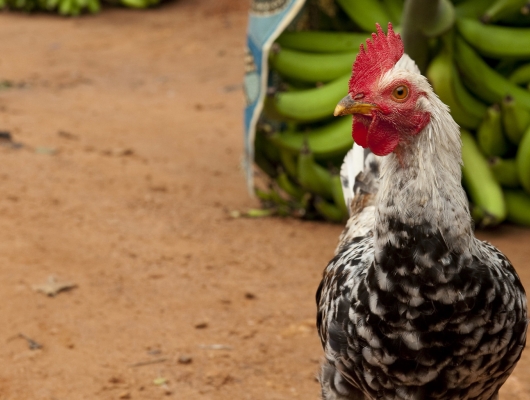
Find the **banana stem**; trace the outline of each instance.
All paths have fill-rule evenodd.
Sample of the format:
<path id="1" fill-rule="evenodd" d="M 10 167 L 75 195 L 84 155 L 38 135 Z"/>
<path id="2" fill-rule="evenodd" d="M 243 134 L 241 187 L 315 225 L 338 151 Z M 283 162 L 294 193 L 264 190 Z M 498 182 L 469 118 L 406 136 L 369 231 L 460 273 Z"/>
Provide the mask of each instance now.
<path id="1" fill-rule="evenodd" d="M 429 55 L 429 38 L 437 36 L 447 31 L 454 23 L 454 8 L 448 0 L 406 0 L 404 7 L 402 19 L 402 36 L 406 53 L 415 61 L 423 74 L 427 66 Z"/>
<path id="2" fill-rule="evenodd" d="M 402 32 L 401 34 L 404 44 L 405 51 L 416 63 L 423 74 L 427 65 L 428 57 L 428 39 L 421 31 L 420 25 L 424 25 L 420 21 L 433 18 L 432 12 L 438 8 L 432 3 L 436 3 L 440 0 L 427 1 L 423 0 L 406 0 L 404 6 L 402 18 Z"/>

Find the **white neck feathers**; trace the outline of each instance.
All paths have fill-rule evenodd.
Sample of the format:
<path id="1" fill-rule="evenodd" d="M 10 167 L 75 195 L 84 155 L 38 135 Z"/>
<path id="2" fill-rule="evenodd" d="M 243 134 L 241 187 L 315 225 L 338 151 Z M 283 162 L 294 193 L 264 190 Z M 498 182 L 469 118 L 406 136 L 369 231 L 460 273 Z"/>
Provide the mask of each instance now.
<path id="1" fill-rule="evenodd" d="M 431 116 L 429 124 L 408 143 L 400 144 L 398 150 L 399 156 L 393 153 L 382 160 L 381 186 L 378 193 L 376 219 L 376 232 L 384 242 L 389 232 L 389 221 L 396 220 L 410 226 L 422 225 L 426 226 L 430 225 L 433 231 L 439 231 L 448 243 L 454 243 L 456 251 L 467 248 L 472 234 L 467 198 L 461 184 L 461 144 L 459 128 L 450 115 L 448 108 L 430 89 L 422 100 L 421 107 L 429 111 Z"/>

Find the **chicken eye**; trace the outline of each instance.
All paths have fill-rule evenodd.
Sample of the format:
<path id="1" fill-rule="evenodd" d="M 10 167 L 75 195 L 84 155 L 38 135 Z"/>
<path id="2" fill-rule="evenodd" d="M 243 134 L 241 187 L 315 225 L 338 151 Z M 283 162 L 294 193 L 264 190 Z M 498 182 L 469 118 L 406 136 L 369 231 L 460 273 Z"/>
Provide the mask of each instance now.
<path id="1" fill-rule="evenodd" d="M 392 95 L 395 101 L 402 101 L 406 99 L 408 96 L 409 91 L 407 86 L 403 85 L 400 85 L 393 90 Z"/>

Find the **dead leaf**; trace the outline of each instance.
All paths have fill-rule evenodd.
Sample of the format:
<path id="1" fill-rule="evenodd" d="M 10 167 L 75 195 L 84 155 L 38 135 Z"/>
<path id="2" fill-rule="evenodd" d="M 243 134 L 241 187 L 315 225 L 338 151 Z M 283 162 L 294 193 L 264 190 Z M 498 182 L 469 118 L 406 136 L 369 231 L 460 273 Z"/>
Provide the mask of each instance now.
<path id="1" fill-rule="evenodd" d="M 27 342 L 30 350 L 37 350 L 42 348 L 43 346 L 39 343 L 25 335 L 21 333 L 19 333 L 19 337 L 25 339 Z"/>
<path id="2" fill-rule="evenodd" d="M 54 155 L 57 153 L 57 149 L 53 147 L 39 146 L 40 147 L 36 147 L 34 150 L 36 154 L 49 155 Z"/>
<path id="3" fill-rule="evenodd" d="M 163 377 L 157 377 L 153 382 L 156 386 L 160 386 L 164 385 L 168 383 L 168 379 Z"/>
<path id="4" fill-rule="evenodd" d="M 221 344 L 211 344 L 209 345 L 199 345 L 200 348 L 211 350 L 232 350 L 232 346 Z"/>
<path id="5" fill-rule="evenodd" d="M 57 280 L 54 276 L 50 276 L 45 284 L 33 285 L 32 288 L 35 291 L 44 293 L 48 296 L 52 297 L 56 295 L 60 292 L 69 290 L 77 287 L 77 284 L 70 282 L 65 282 L 67 281 L 62 282 Z"/>

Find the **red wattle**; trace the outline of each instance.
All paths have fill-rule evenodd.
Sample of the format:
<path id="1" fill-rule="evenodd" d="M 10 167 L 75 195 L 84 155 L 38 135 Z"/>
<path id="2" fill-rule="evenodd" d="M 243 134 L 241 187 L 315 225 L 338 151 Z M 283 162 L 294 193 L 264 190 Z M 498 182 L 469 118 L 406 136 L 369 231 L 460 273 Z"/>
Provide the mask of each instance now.
<path id="1" fill-rule="evenodd" d="M 363 117 L 355 117 L 354 115 L 353 122 L 353 128 L 352 133 L 353 139 L 356 144 L 361 146 L 364 148 L 368 147 L 368 133 L 369 127 L 365 122 L 360 119 Z"/>
<path id="2" fill-rule="evenodd" d="M 399 143 L 401 138 L 416 135 L 420 133 L 430 121 L 430 114 L 426 112 L 418 112 L 400 121 L 399 130 L 392 121 L 381 117 L 379 114 L 375 113 L 372 117 L 361 115 L 355 115 L 353 119 L 353 138 L 356 144 L 366 148 L 368 147 L 373 153 L 379 156 L 384 156 L 394 151 Z"/>
<path id="3" fill-rule="evenodd" d="M 394 151 L 400 140 L 399 133 L 395 127 L 390 123 L 376 117 L 374 117 L 368 131 L 367 142 L 368 146 L 373 153 L 379 156 L 384 156 Z"/>

